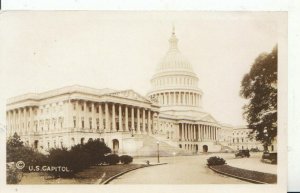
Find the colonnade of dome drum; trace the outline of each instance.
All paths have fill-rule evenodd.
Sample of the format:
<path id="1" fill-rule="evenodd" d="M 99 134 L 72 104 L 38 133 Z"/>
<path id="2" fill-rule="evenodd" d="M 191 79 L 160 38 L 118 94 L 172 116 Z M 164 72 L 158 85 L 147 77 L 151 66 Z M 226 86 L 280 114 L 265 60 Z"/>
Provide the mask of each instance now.
<path id="1" fill-rule="evenodd" d="M 166 91 L 150 95 L 151 98 L 156 98 L 161 106 L 179 105 L 188 106 L 193 106 L 197 107 L 201 106 L 201 94 L 197 93 L 198 92 L 184 91 Z"/>

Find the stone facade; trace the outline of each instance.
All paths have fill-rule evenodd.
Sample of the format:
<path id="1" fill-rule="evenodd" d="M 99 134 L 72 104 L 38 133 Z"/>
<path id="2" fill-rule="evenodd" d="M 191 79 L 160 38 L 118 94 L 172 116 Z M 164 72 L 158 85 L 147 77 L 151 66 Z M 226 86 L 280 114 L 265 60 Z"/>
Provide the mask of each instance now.
<path id="1" fill-rule="evenodd" d="M 158 105 L 135 92 L 131 90 L 119 91 L 115 91 L 108 89 L 102 89 L 102 90 L 79 86 L 71 86 L 39 94 L 29 94 L 9 99 L 7 105 L 7 116 L 8 136 L 12 136 L 15 132 L 20 135 L 23 141 L 28 145 L 45 152 L 49 149 L 55 147 L 70 147 L 76 144 L 83 143 L 90 139 L 94 139 L 98 138 L 102 140 L 116 152 L 120 152 L 135 151 L 130 147 L 134 145 L 138 147 L 142 145 L 136 140 L 132 140 L 134 135 L 151 134 L 157 131 L 159 109 Z M 127 149 L 122 148 L 127 147 Z"/>
<path id="2" fill-rule="evenodd" d="M 249 150 L 253 149 L 257 149 L 261 151 L 265 150 L 264 149 L 262 143 L 259 143 L 261 142 L 255 140 L 255 134 L 251 134 L 251 132 L 252 130 L 245 127 L 238 127 L 233 129 L 232 130 L 232 138 L 229 143 L 229 146 L 233 148 L 235 150 L 249 149 Z"/>

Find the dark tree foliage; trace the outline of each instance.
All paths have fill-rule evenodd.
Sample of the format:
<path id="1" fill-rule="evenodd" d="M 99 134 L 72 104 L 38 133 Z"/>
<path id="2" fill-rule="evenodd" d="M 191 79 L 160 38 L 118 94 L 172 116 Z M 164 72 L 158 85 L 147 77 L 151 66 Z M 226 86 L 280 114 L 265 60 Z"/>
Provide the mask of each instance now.
<path id="1" fill-rule="evenodd" d="M 271 53 L 264 53 L 259 55 L 254 62 L 249 73 L 245 74 L 241 84 L 241 96 L 250 101 L 244 107 L 244 116 L 248 123 L 248 127 L 252 130 L 252 134 L 256 132 L 256 140 L 262 141 L 265 145 L 269 145 L 273 139 L 277 136 L 277 51 L 277 46 L 275 46 Z"/>
<path id="2" fill-rule="evenodd" d="M 46 156 L 36 151 L 32 148 L 28 146 L 24 146 L 24 145 L 19 136 L 15 133 L 14 135 L 7 140 L 7 146 L 6 144 L 7 151 L 6 156 L 7 162 L 13 162 L 22 161 L 24 162 L 26 166 L 30 166 L 28 165 L 34 166 L 44 164 L 46 160 Z M 25 167 L 23 170 L 25 172 L 27 171 L 28 167 Z"/>
<path id="3" fill-rule="evenodd" d="M 49 174 L 58 177 L 68 177 L 73 175 L 81 171 L 90 167 L 91 166 L 99 164 L 105 161 L 104 154 L 111 153 L 111 149 L 98 139 L 96 140 L 90 140 L 84 144 L 80 144 L 73 146 L 69 151 L 65 148 L 60 149 L 58 148 L 49 150 L 48 160 L 48 164 L 52 166 L 62 166 L 66 167 L 71 171 L 67 173 L 65 172 L 49 172 Z"/>

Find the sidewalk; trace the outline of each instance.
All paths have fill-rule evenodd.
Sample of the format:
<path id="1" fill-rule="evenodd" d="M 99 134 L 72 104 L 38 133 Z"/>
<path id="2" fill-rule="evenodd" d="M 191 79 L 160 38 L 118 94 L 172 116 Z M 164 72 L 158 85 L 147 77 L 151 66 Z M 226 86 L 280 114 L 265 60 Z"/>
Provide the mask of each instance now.
<path id="1" fill-rule="evenodd" d="M 252 153 L 250 158 L 240 158 L 226 159 L 226 163 L 231 166 L 238 168 L 255 171 L 266 173 L 275 174 L 277 174 L 277 165 L 275 164 L 271 164 L 263 162 L 261 160 L 262 153 Z"/>

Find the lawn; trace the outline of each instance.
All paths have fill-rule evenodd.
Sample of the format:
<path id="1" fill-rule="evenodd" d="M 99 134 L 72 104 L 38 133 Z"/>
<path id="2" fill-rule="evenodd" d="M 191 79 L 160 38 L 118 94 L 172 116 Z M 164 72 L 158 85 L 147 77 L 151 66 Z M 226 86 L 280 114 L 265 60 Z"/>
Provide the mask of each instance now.
<path id="1" fill-rule="evenodd" d="M 129 170 L 139 168 L 145 166 L 145 164 L 119 164 L 115 165 L 94 166 L 90 167 L 90 168 L 78 173 L 72 178 L 52 178 L 46 173 L 39 173 L 35 172 L 29 173 L 24 173 L 23 177 L 20 183 L 21 184 L 98 184 L 119 173 Z"/>
<path id="2" fill-rule="evenodd" d="M 277 182 L 277 175 L 273 174 L 266 173 L 255 171 L 243 169 L 238 168 L 227 165 L 218 165 L 214 166 L 209 166 L 217 172 L 225 173 L 229 175 L 236 176 L 242 178 L 248 179 L 264 183 L 273 184 Z"/>

